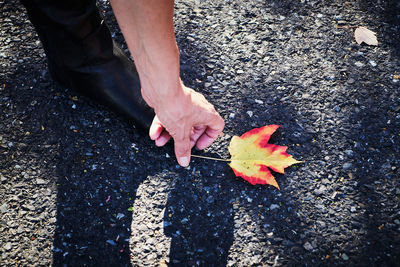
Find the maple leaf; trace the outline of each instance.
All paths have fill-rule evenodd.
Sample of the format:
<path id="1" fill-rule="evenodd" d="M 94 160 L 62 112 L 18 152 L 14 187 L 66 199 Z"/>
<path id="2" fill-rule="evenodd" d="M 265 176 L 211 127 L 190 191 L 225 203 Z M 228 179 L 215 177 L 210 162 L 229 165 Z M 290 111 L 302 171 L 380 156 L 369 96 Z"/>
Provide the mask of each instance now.
<path id="1" fill-rule="evenodd" d="M 270 136 L 281 126 L 277 125 L 269 125 L 262 127 L 253 129 L 245 133 L 241 136 L 236 136 L 232 137 L 229 147 L 229 151 L 231 157 L 229 165 L 233 170 L 236 176 L 241 177 L 253 185 L 258 184 L 269 184 L 279 189 L 280 189 L 274 177 L 271 173 L 269 169 L 282 174 L 284 173 L 284 168 L 300 162 L 296 160 L 290 155 L 286 153 L 287 147 L 267 143 L 269 142 Z"/>
<path id="2" fill-rule="evenodd" d="M 378 44 L 376 33 L 370 30 L 365 27 L 359 27 L 355 30 L 354 35 L 355 38 L 357 43 L 360 44 L 363 42 L 369 45 L 372 45 L 377 46 Z"/>

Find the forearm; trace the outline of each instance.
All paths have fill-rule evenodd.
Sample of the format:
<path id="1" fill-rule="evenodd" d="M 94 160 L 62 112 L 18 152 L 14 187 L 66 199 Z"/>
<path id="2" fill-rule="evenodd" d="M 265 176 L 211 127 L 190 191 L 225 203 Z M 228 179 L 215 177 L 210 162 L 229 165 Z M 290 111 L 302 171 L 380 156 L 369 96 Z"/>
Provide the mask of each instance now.
<path id="1" fill-rule="evenodd" d="M 155 108 L 166 100 L 173 99 L 182 94 L 180 85 L 179 62 L 179 53 L 175 38 L 173 22 L 173 12 L 174 4 L 173 0 L 111 0 L 111 4 L 132 56 L 134 59 L 142 85 L 144 97 L 149 104 Z"/>

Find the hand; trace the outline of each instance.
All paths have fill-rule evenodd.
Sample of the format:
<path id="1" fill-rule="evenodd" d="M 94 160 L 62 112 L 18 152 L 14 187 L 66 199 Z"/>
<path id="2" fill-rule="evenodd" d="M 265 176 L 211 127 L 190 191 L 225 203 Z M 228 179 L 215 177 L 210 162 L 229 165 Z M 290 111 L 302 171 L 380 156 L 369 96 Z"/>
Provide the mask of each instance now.
<path id="1" fill-rule="evenodd" d="M 149 134 L 151 139 L 154 140 L 157 146 L 164 146 L 172 137 L 174 141 L 175 154 L 179 164 L 184 167 L 189 166 L 191 150 L 195 145 L 199 149 L 203 149 L 211 145 L 222 131 L 225 124 L 223 120 L 212 105 L 208 102 L 202 94 L 198 93 L 191 89 L 186 87 L 181 83 L 183 94 L 170 101 L 166 101 L 161 107 L 156 107 L 156 115 L 150 128 Z"/>

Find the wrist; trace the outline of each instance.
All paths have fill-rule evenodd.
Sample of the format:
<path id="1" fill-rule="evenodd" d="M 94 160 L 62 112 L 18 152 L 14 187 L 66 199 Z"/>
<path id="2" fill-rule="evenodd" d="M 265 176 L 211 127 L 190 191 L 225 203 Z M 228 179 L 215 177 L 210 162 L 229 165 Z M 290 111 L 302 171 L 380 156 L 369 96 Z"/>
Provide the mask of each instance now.
<path id="1" fill-rule="evenodd" d="M 139 70 L 139 76 L 141 84 L 143 97 L 150 106 L 155 109 L 161 106 L 165 103 L 173 103 L 183 98 L 185 94 L 185 88 L 182 83 L 179 76 L 177 78 L 169 76 L 164 78 L 160 74 L 156 79 L 146 73 L 141 73 Z"/>
<path id="2" fill-rule="evenodd" d="M 154 108 L 160 105 L 164 102 L 170 102 L 180 98 L 183 96 L 184 87 L 180 78 L 180 74 L 179 53 L 177 47 L 175 46 L 176 49 L 169 49 L 162 51 L 158 50 L 151 52 L 151 49 L 136 49 L 142 52 L 132 55 L 138 72 L 142 88 L 143 96 L 148 104 Z"/>
<path id="3" fill-rule="evenodd" d="M 168 112 L 179 113 L 185 109 L 186 104 L 190 102 L 190 91 L 183 84 L 179 78 L 179 82 L 174 89 L 169 91 L 165 94 L 157 94 L 157 101 L 154 102 L 154 108 L 156 114 Z M 179 117 L 183 116 L 185 114 L 174 114 L 174 116 Z"/>

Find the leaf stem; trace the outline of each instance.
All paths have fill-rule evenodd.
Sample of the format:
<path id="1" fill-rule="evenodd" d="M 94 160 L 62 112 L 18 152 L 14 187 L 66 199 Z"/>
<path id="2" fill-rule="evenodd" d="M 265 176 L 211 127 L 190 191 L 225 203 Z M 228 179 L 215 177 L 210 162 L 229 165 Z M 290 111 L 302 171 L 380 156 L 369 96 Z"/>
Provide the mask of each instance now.
<path id="1" fill-rule="evenodd" d="M 228 162 L 232 161 L 230 159 L 226 159 L 216 158 L 204 156 L 196 155 L 190 155 L 193 157 L 201 158 L 205 159 L 209 159 L 219 161 L 223 161 Z"/>

